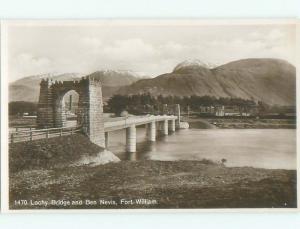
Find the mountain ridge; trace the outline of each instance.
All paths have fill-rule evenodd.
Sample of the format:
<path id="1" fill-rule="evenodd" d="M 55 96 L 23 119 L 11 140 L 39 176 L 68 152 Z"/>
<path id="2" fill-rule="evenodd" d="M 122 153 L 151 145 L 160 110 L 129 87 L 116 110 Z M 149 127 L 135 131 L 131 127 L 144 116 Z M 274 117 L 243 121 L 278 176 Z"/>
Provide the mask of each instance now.
<path id="1" fill-rule="evenodd" d="M 296 97 L 296 68 L 285 60 L 268 58 L 248 58 L 234 61 L 215 67 L 200 61 L 185 61 L 175 66 L 172 72 L 162 74 L 153 78 L 141 78 L 136 74 L 129 71 L 107 70 L 99 70 L 86 76 L 99 79 L 102 83 L 103 87 L 103 97 L 106 99 L 115 94 L 131 95 L 134 94 L 149 93 L 153 95 L 169 95 L 188 96 L 195 95 L 202 96 L 206 95 L 218 97 L 239 97 L 245 99 L 250 99 L 267 103 L 272 105 L 276 104 L 281 105 L 295 105 Z M 73 73 L 57 74 L 48 74 L 25 77 L 10 84 L 9 89 L 9 101 L 24 101 L 37 102 L 39 94 L 39 83 L 42 78 L 51 78 L 54 80 L 69 80 L 80 79 L 85 74 Z"/>
<path id="2" fill-rule="evenodd" d="M 182 68 L 175 67 L 172 72 L 163 74 L 151 79 L 140 80 L 130 85 L 121 88 L 116 92 L 122 94 L 132 94 L 149 93 L 155 95 L 173 95 L 188 96 L 195 95 L 202 96 L 207 95 L 219 97 L 239 97 L 245 99 L 252 99 L 258 101 L 263 101 L 272 105 L 276 104 L 281 105 L 295 105 L 296 95 L 296 71 L 295 67 L 286 61 L 280 59 L 264 58 L 250 58 L 230 62 L 214 68 L 210 69 L 202 65 L 194 66 L 196 65 L 180 67 Z"/>
<path id="3" fill-rule="evenodd" d="M 132 74 L 128 71 L 100 70 L 87 75 L 80 73 L 67 73 L 59 74 L 51 73 L 28 76 L 15 81 L 9 84 L 9 101 L 19 101 L 38 102 L 40 80 L 48 78 L 54 80 L 60 81 L 69 80 L 79 80 L 80 78 L 85 76 L 99 79 L 102 83 L 102 89 L 104 97 L 109 97 L 121 87 L 132 83 L 140 79 L 137 74 Z"/>

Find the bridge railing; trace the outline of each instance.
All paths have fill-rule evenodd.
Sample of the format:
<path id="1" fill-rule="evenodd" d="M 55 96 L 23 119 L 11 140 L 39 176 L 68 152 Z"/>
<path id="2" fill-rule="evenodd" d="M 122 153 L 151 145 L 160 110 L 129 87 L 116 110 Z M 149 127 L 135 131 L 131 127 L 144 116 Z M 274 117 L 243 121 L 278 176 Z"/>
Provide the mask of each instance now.
<path id="1" fill-rule="evenodd" d="M 8 128 L 14 130 L 14 132 L 23 131 L 28 130 L 32 130 L 36 129 L 36 126 L 32 125 L 29 125 L 25 126 L 16 126 L 10 127 Z"/>
<path id="2" fill-rule="evenodd" d="M 83 129 L 80 127 L 63 127 L 61 128 L 55 128 L 41 129 L 37 129 L 26 131 L 22 131 L 10 132 L 9 135 L 9 142 L 11 143 L 29 141 L 46 138 L 46 139 L 59 136 L 71 135 L 75 133 L 79 132 Z"/>

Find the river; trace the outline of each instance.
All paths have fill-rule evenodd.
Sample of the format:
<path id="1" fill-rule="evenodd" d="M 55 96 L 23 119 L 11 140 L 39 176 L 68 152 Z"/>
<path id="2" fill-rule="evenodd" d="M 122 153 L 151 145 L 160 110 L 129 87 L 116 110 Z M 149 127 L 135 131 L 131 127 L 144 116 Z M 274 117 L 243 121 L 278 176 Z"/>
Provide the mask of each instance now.
<path id="1" fill-rule="evenodd" d="M 249 166 L 258 168 L 279 169 L 296 169 L 296 130 L 292 129 L 194 129 L 180 130 L 170 135 L 158 138 L 156 142 L 151 143 L 146 141 L 144 128 L 137 128 L 137 153 L 125 153 L 125 130 L 117 131 L 109 133 L 109 150 L 113 152 L 122 160 L 164 160 L 168 161 L 179 160 L 196 160 L 209 159 L 215 161 L 221 161 L 223 158 L 227 160 L 226 166 L 232 167 Z"/>

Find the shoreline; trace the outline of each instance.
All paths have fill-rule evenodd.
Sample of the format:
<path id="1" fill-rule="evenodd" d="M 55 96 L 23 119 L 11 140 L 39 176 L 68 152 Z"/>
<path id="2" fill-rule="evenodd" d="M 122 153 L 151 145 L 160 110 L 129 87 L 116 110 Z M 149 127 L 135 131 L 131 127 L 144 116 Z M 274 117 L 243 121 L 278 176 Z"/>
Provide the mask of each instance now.
<path id="1" fill-rule="evenodd" d="M 201 117 L 203 118 L 195 117 L 190 118 L 184 118 L 184 122 L 185 121 L 189 122 L 191 128 L 202 129 L 296 129 L 296 119 L 264 119 L 246 118 L 242 118 L 230 117 L 226 118 L 208 117 Z"/>

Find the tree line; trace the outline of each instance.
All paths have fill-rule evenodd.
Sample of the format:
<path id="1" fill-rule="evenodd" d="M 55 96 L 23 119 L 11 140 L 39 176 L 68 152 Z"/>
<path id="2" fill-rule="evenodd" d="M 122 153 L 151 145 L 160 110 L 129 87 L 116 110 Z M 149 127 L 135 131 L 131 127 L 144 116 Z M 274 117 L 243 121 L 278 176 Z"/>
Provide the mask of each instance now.
<path id="1" fill-rule="evenodd" d="M 135 114 L 141 113 L 147 111 L 151 111 L 151 109 L 156 111 L 162 109 L 163 105 L 165 104 L 169 105 L 180 104 L 181 109 L 184 110 L 190 109 L 192 111 L 198 111 L 201 106 L 230 106 L 249 107 L 256 106 L 256 101 L 239 98 L 219 98 L 212 96 L 195 96 L 197 95 L 180 97 L 181 96 L 161 96 L 163 95 L 154 96 L 150 94 L 124 95 L 118 95 L 120 94 L 112 96 L 107 102 L 107 104 L 105 107 L 105 111 L 114 113 L 118 115 L 124 110 L 126 110 L 130 113 Z"/>
<path id="2" fill-rule="evenodd" d="M 28 113 L 28 115 L 36 115 L 37 109 L 37 103 L 22 101 L 14 101 L 9 103 L 9 115 L 23 115 L 24 113 Z"/>
<path id="3" fill-rule="evenodd" d="M 238 106 L 244 108 L 250 108 L 256 106 L 258 109 L 259 113 L 276 113 L 295 112 L 296 106 L 292 107 L 292 112 L 290 107 L 278 106 L 275 105 L 271 106 L 260 101 L 256 102 L 252 100 L 247 100 L 239 98 L 217 98 L 213 96 L 189 96 L 184 97 L 176 96 L 153 96 L 149 94 L 141 94 L 137 95 L 115 95 L 110 98 L 104 106 L 104 112 L 111 112 L 119 115 L 125 110 L 132 114 L 137 114 L 161 112 L 166 104 L 170 107 L 175 104 L 180 104 L 181 110 L 184 111 L 190 110 L 191 111 L 199 111 L 201 106 Z M 9 115 L 23 115 L 24 113 L 28 113 L 28 115 L 36 115 L 37 111 L 37 103 L 32 102 L 20 101 L 14 101 L 9 103 Z"/>

